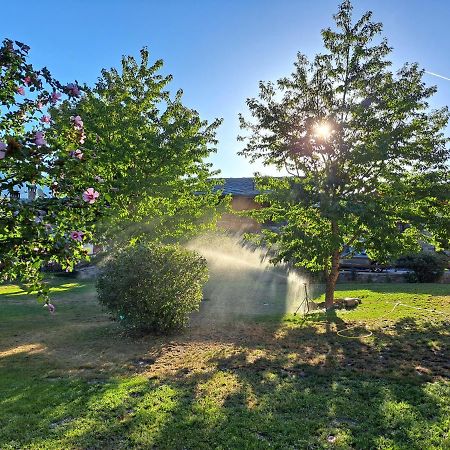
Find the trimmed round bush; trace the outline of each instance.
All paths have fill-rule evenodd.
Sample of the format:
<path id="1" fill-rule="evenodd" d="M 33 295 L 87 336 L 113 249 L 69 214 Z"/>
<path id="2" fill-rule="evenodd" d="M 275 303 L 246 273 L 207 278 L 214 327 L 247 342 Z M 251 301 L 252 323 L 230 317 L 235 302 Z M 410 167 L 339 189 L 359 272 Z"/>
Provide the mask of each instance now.
<path id="1" fill-rule="evenodd" d="M 397 260 L 397 267 L 409 269 L 413 271 L 407 278 L 407 281 L 425 283 L 438 281 L 443 274 L 448 262 L 447 256 L 429 252 L 422 252 L 418 254 L 408 255 L 402 257 Z"/>
<path id="2" fill-rule="evenodd" d="M 197 253 L 175 245 L 142 244 L 125 248 L 115 253 L 106 261 L 97 281 L 97 289 L 99 300 L 112 314 L 119 321 L 127 327 L 145 331 L 167 332 L 181 329 L 186 326 L 191 312 L 198 310 L 202 297 L 203 287 L 208 278 L 207 261 Z"/>

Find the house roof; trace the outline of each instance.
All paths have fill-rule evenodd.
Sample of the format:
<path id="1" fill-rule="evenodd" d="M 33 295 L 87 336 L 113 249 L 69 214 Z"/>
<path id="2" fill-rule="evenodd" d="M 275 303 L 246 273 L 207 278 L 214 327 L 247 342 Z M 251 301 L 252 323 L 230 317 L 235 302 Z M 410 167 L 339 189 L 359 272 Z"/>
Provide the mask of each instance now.
<path id="1" fill-rule="evenodd" d="M 261 193 L 256 189 L 255 185 L 255 181 L 253 177 L 242 177 L 240 178 L 221 178 L 225 183 L 218 184 L 214 187 L 214 191 L 221 190 L 223 195 L 244 196 L 249 197 L 253 197 Z M 22 198 L 26 198 L 26 191 L 24 187 L 20 192 Z"/>
<path id="2" fill-rule="evenodd" d="M 222 190 L 224 195 L 228 195 L 229 194 L 233 195 L 248 196 L 257 196 L 260 192 L 255 187 L 254 177 L 245 177 L 241 178 L 223 178 L 224 183 L 219 185 L 215 186 L 215 190 Z"/>

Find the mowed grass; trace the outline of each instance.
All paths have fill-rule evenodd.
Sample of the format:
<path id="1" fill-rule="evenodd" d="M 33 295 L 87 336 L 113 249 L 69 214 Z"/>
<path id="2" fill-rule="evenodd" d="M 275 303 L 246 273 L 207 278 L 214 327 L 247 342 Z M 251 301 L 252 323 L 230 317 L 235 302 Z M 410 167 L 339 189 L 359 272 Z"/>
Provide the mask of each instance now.
<path id="1" fill-rule="evenodd" d="M 184 333 L 171 336 L 128 336 L 98 306 L 93 283 L 61 279 L 53 282 L 52 301 L 57 307 L 54 316 L 15 286 L 0 286 L 0 449 L 7 449 L 305 449 L 450 449 L 450 362 L 449 352 L 450 286 L 398 284 L 339 285 L 338 297 L 357 296 L 363 299 L 357 309 L 330 314 L 315 313 L 305 318 L 295 315 L 217 322 L 198 317 Z"/>

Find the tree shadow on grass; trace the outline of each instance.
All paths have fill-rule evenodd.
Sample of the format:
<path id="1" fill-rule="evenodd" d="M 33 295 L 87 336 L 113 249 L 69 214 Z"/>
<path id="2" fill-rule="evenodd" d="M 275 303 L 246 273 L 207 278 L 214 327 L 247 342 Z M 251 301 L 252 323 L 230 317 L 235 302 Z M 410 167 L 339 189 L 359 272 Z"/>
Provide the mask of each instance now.
<path id="1" fill-rule="evenodd" d="M 345 343 L 338 339 L 331 339 L 325 345 L 322 341 L 323 335 L 308 327 L 281 336 L 281 347 L 286 351 L 268 352 L 260 356 L 250 348 L 243 348 L 230 355 L 212 357 L 208 362 L 216 369 L 210 374 L 187 377 L 185 371 L 180 371 L 167 379 L 172 383 L 191 383 L 188 406 L 163 428 L 156 441 L 163 448 L 202 448 L 396 448 L 410 449 L 440 448 L 447 439 L 446 418 L 449 403 L 444 399 L 450 388 L 443 382 L 430 383 L 431 379 L 416 372 L 416 356 L 408 354 L 400 368 L 394 360 L 381 368 L 375 363 L 370 366 L 366 363 L 380 355 L 378 351 L 373 351 L 357 342 Z M 393 345 L 398 339 L 415 340 L 417 332 L 439 335 L 442 326 L 418 326 L 413 320 L 398 324 L 395 335 L 389 336 L 386 346 Z M 292 346 L 293 339 L 308 338 L 311 354 L 321 354 L 324 358 L 304 360 L 293 359 L 293 353 L 301 349 Z M 207 401 L 199 393 L 205 392 L 205 386 L 215 386 L 215 399 Z M 202 425 L 196 432 L 188 431 L 180 424 L 193 423 Z M 224 396 L 220 388 L 229 384 L 234 387 Z M 378 332 L 374 338 L 384 341 L 383 332 Z M 442 366 L 444 360 L 440 359 L 435 367 Z M 166 442 L 171 442 L 173 446 L 163 447 Z"/>
<path id="2" fill-rule="evenodd" d="M 258 343 L 234 346 L 231 353 L 223 352 L 209 357 L 207 370 L 198 371 L 183 367 L 169 373 L 155 376 L 144 373 L 135 376 L 87 380 L 73 379 L 65 377 L 41 379 L 39 371 L 31 372 L 1 400 L 3 421 L 1 447 L 16 443 L 23 447 L 40 444 L 45 448 L 322 448 L 399 448 L 418 449 L 438 447 L 444 442 L 444 420 L 446 412 L 442 395 L 444 384 L 429 384 L 427 377 L 410 372 L 416 366 L 417 348 L 403 351 L 401 368 L 393 357 L 387 357 L 386 364 L 370 363 L 388 351 L 396 353 L 398 342 L 415 343 L 418 334 L 436 338 L 442 331 L 442 326 L 417 324 L 415 320 L 405 320 L 393 326 L 393 333 L 376 332 L 374 339 L 383 342 L 383 349 L 370 351 L 362 343 L 333 338 L 333 330 L 319 330 L 314 325 L 293 329 L 272 339 L 272 345 Z M 11 426 L 35 430 L 32 434 L 22 433 L 11 440 L 15 429 Z M 432 365 L 441 366 L 444 356 Z M 2 376 L 2 383 L 9 381 Z"/>
<path id="3" fill-rule="evenodd" d="M 347 339 L 335 333 L 349 325 L 340 317 L 333 313 L 297 323 L 235 323 L 221 329 L 190 329 L 185 334 L 168 338 L 149 336 L 136 341 L 130 339 L 120 342 L 108 324 L 103 330 L 94 322 L 85 324 L 87 328 L 74 326 L 59 342 L 49 339 L 43 352 L 6 356 L 0 360 L 0 448 L 124 448 L 194 449 L 225 448 L 278 448 L 282 449 L 355 448 L 362 449 L 385 448 L 415 449 L 444 448 L 448 438 L 448 424 L 449 368 L 445 350 L 450 342 L 446 323 L 438 320 L 428 321 L 406 318 L 372 329 L 373 335 L 366 339 Z M 60 349 L 79 352 L 89 348 L 96 350 L 83 376 L 64 359 Z"/>

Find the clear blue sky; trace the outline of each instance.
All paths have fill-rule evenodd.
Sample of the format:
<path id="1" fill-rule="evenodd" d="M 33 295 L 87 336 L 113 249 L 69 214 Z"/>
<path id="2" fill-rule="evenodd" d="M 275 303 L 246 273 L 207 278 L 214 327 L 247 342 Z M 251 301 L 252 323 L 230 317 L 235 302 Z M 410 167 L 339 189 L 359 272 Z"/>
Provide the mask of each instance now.
<path id="1" fill-rule="evenodd" d="M 237 115 L 246 111 L 245 98 L 257 95 L 258 80 L 273 80 L 290 73 L 297 50 L 312 56 L 321 49 L 320 30 L 332 24 L 332 14 L 337 11 L 338 0 L 146 0 L 98 0 L 17 2 L 8 0 L 0 0 L 1 21 L 0 36 L 20 40 L 31 46 L 31 59 L 38 67 L 46 65 L 59 80 L 68 82 L 74 79 L 90 84 L 94 83 L 102 68 L 118 66 L 122 54 L 137 55 L 142 46 L 148 46 L 154 59 L 161 58 L 166 62 L 164 72 L 174 74 L 173 89 L 183 88 L 185 104 L 198 110 L 202 118 L 221 117 L 225 120 L 218 134 L 219 141 L 218 152 L 212 159 L 216 168 L 221 168 L 223 176 L 249 176 L 256 170 L 269 173 L 257 165 L 252 165 L 236 154 L 241 144 L 235 141 L 239 131 Z M 396 68 L 404 63 L 417 61 L 427 70 L 450 78 L 450 0 L 354 0 L 355 14 L 359 15 L 369 9 L 373 11 L 376 19 L 384 23 L 384 33 L 394 48 L 393 59 Z M 434 101 L 434 106 L 450 105 L 450 82 L 427 74 L 427 82 L 438 85 L 439 92 Z"/>

